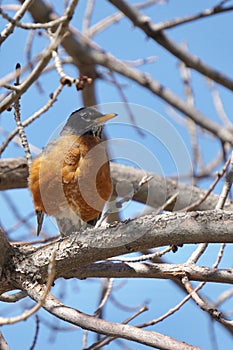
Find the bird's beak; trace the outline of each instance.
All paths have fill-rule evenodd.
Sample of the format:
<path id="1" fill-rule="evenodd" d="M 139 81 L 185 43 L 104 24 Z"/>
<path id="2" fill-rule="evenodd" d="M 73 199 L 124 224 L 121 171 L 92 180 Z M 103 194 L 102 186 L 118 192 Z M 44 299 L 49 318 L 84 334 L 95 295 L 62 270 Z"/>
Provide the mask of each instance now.
<path id="1" fill-rule="evenodd" d="M 101 124 L 104 123 L 109 120 L 117 116 L 117 114 L 113 113 L 109 114 L 106 114 L 96 119 L 96 121 L 99 125 L 100 122 Z"/>

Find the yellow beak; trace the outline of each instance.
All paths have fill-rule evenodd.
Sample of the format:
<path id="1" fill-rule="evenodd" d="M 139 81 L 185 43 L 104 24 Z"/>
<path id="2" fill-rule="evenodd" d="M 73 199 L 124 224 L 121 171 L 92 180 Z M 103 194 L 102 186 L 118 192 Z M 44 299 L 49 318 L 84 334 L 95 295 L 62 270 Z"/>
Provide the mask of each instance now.
<path id="1" fill-rule="evenodd" d="M 106 114 L 96 119 L 97 123 L 104 123 L 109 120 L 117 116 L 117 114 L 113 113 L 109 114 Z"/>

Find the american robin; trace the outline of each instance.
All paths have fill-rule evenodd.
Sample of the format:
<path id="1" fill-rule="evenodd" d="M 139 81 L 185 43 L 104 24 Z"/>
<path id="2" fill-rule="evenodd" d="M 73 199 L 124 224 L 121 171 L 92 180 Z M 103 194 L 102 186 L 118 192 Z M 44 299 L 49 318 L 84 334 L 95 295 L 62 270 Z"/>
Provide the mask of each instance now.
<path id="1" fill-rule="evenodd" d="M 38 222 L 37 235 L 40 233 L 44 214 L 55 217 L 61 234 L 68 235 L 78 231 L 84 223 L 94 224 L 98 218 L 111 194 L 112 190 L 112 184 L 108 159 L 105 145 L 102 135 L 103 124 L 117 115 L 115 114 L 102 114 L 94 108 L 90 107 L 86 108 L 81 108 L 71 114 L 61 132 L 59 137 L 49 143 L 38 157 L 33 161 L 30 169 L 29 182 L 29 187 L 31 191 Z"/>

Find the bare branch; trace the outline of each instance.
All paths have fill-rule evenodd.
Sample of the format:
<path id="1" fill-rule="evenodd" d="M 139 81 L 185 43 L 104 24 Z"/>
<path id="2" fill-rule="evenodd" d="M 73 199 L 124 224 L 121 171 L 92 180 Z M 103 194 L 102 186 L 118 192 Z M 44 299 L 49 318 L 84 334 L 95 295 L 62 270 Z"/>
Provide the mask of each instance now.
<path id="1" fill-rule="evenodd" d="M 162 31 L 157 29 L 156 25 L 151 22 L 150 18 L 140 13 L 136 8 L 132 6 L 124 0 L 109 0 L 110 4 L 111 3 L 127 16 L 133 23 L 133 24 L 141 29 L 150 37 L 167 50 L 186 64 L 187 66 L 196 70 L 200 73 L 216 82 L 233 91 L 233 80 L 227 76 L 204 63 L 197 57 L 190 54 L 180 46 L 175 43 Z"/>
<path id="2" fill-rule="evenodd" d="M 151 260 L 152 261 L 156 258 L 160 258 L 164 255 L 171 251 L 172 249 L 172 247 L 170 246 L 161 251 L 157 251 L 153 253 L 142 255 L 141 255 L 137 257 L 129 258 L 125 257 L 114 257 L 106 259 L 109 261 L 131 262 L 139 262 L 147 260 Z"/>
<path id="3" fill-rule="evenodd" d="M 21 109 L 20 102 L 20 97 L 17 99 L 16 99 L 13 105 L 14 109 L 14 116 L 18 131 L 19 136 L 20 138 L 22 148 L 23 147 L 26 157 L 29 170 L 31 165 L 32 159 L 31 152 L 29 146 L 26 134 L 24 130 L 24 128 L 21 121 L 21 116 L 20 107 Z M 16 82 L 15 85 L 18 86 L 20 85 L 20 81 L 21 67 L 19 63 L 17 63 L 16 68 L 16 72 L 18 71 L 18 73 L 16 73 Z"/>
<path id="4" fill-rule="evenodd" d="M 135 219 L 127 223 L 120 223 L 95 229 L 87 229 L 80 235 L 75 234 L 59 241 L 55 241 L 37 249 L 28 256 L 23 255 L 24 259 L 18 259 L 14 262 L 17 273 L 15 277 L 10 270 L 11 279 L 7 280 L 0 287 L 0 294 L 9 289 L 9 283 L 14 280 L 14 288 L 22 289 L 22 278 L 18 277 L 22 275 L 39 274 L 41 283 L 47 279 L 47 269 L 52 251 L 57 251 L 56 262 L 56 278 L 62 277 L 69 278 L 76 270 L 73 266 L 82 266 L 114 256 L 163 246 L 196 243 L 233 243 L 233 216 L 232 212 L 220 211 L 207 211 L 205 212 L 179 213 L 162 214 L 157 216 L 149 215 Z"/>
<path id="5" fill-rule="evenodd" d="M 44 51 L 41 59 L 33 70 L 29 75 L 22 83 L 18 92 L 7 96 L 0 104 L 0 112 L 6 109 L 24 93 L 38 78 L 43 70 L 47 65 L 52 55 L 52 52 L 57 49 L 58 45 L 62 42 L 63 36 L 68 27 L 69 21 L 72 16 L 74 10 L 78 0 L 72 0 L 70 6 L 65 10 L 66 21 L 59 25 L 54 35 L 54 39 L 53 40 Z M 34 4 L 29 8 L 31 9 Z"/>
<path id="6" fill-rule="evenodd" d="M 25 0 L 20 8 L 15 15 L 13 19 L 15 21 L 19 21 L 23 16 L 30 6 L 33 1 L 34 0 Z M 8 23 L 4 30 L 2 32 L 0 36 L 0 45 L 5 41 L 10 34 L 12 34 L 15 26 L 15 23 Z"/>
<path id="7" fill-rule="evenodd" d="M 134 197 L 131 199 L 143 203 L 147 203 L 149 206 L 160 209 L 166 202 L 166 211 L 172 211 L 174 207 L 174 201 L 172 200 L 169 206 L 168 204 L 173 196 L 177 197 L 177 193 L 179 193 L 176 203 L 176 210 L 181 210 L 187 207 L 187 204 L 195 202 L 195 210 L 207 210 L 214 209 L 220 196 L 210 193 L 203 203 L 202 200 L 205 195 L 206 196 L 207 191 L 198 188 L 187 184 L 183 184 L 171 179 L 166 179 L 154 173 L 149 173 L 139 169 L 124 165 L 115 163 L 111 163 L 111 175 L 115 185 L 120 182 L 122 186 L 122 191 L 124 191 L 124 183 L 126 184 L 131 183 L 133 188 L 137 187 L 139 182 L 145 175 L 152 178 L 149 183 L 149 188 L 146 184 L 140 188 L 139 192 L 136 192 Z M 25 158 L 11 158 L 7 159 L 0 159 L 0 173 L 1 179 L 0 186 L 0 190 L 2 190 L 27 187 L 28 168 Z M 226 210 L 233 210 L 233 206 L 231 201 L 227 201 L 225 207 Z M 150 192 L 150 200 L 148 200 L 148 189 Z M 197 201 L 201 201 L 197 207 L 196 205 Z"/>
<path id="8" fill-rule="evenodd" d="M 3 336 L 2 332 L 0 332 L 0 346 L 1 350 L 10 350 L 10 349 L 4 337 Z"/>
<path id="9" fill-rule="evenodd" d="M 113 263 L 109 260 L 105 262 L 101 262 L 73 269 L 68 277 L 73 278 L 75 277 L 80 279 L 91 278 L 109 278 L 110 276 L 116 278 L 143 278 L 167 279 L 179 281 L 183 276 L 188 275 L 190 280 L 195 281 L 199 281 L 220 283 L 233 284 L 233 269 L 217 269 L 214 267 L 210 268 L 205 266 L 196 266 L 190 263 L 180 264 L 152 263 L 143 263 L 122 261 Z"/>
<path id="10" fill-rule="evenodd" d="M 221 193 L 219 199 L 219 200 L 216 206 L 216 209 L 223 209 L 224 206 L 228 195 L 230 191 L 232 185 L 233 179 L 233 152 L 231 153 L 230 162 L 230 167 L 229 171 L 226 176 L 225 182 Z"/>
<path id="11" fill-rule="evenodd" d="M 24 291 L 19 291 L 21 292 L 17 292 L 12 294 L 2 293 L 4 294 L 0 295 L 0 301 L 9 303 L 16 302 L 26 297 L 27 295 L 28 294 Z"/>
<path id="12" fill-rule="evenodd" d="M 138 325 L 138 327 L 146 327 L 154 325 L 162 321 L 179 310 L 187 301 L 191 299 L 191 295 L 189 294 L 180 301 L 177 305 L 169 310 L 165 313 L 159 317 L 155 319 L 145 322 L 142 324 Z M 195 289 L 195 291 L 198 291 L 201 287 L 200 283 Z"/>
<path id="13" fill-rule="evenodd" d="M 83 25 L 82 32 L 86 35 L 87 35 L 90 25 L 91 17 L 92 15 L 95 2 L 95 0 L 88 0 L 87 7 L 86 5 L 86 10 L 83 21 Z"/>
<path id="14" fill-rule="evenodd" d="M 192 287 L 187 276 L 186 276 L 182 278 L 182 281 L 188 293 L 190 294 L 192 298 L 201 309 L 206 312 L 216 321 L 226 326 L 233 334 L 233 322 L 228 320 L 224 319 L 223 315 L 214 307 L 214 304 L 210 304 L 209 301 L 203 299 Z"/>
<path id="15" fill-rule="evenodd" d="M 198 350 L 199 348 L 192 346 L 156 332 L 152 332 L 136 329 L 138 328 L 128 325 L 123 325 L 116 323 L 108 322 L 101 319 L 97 319 L 65 305 L 59 301 L 53 296 L 49 295 L 44 304 L 43 308 L 55 316 L 65 321 L 78 326 L 84 329 L 87 329 L 99 333 L 130 340 L 149 346 L 153 348 L 172 350 L 178 349 L 181 350 Z M 36 287 L 27 290 L 30 297 L 37 301 L 39 300 L 41 293 L 41 287 Z"/>
<path id="16" fill-rule="evenodd" d="M 52 107 L 52 105 L 56 102 L 57 98 L 61 92 L 64 86 L 64 84 L 60 84 L 56 90 L 50 96 L 50 98 L 48 102 L 41 108 L 31 116 L 24 121 L 22 122 L 22 126 L 25 127 L 29 125 L 35 120 L 48 110 L 48 109 Z M 17 135 L 18 131 L 18 129 L 16 128 L 10 133 L 2 144 L 0 148 L 0 154 L 2 154 L 11 140 Z"/>
<path id="17" fill-rule="evenodd" d="M 63 46 L 67 52 L 73 59 L 75 63 L 79 68 L 82 74 L 94 79 L 96 78 L 95 65 L 99 64 L 128 78 L 147 89 L 161 98 L 165 101 L 173 106 L 185 115 L 186 115 L 199 125 L 210 132 L 224 142 L 233 143 L 232 132 L 230 129 L 223 127 L 220 128 L 218 124 L 209 119 L 208 119 L 197 110 L 151 77 L 151 76 L 141 72 L 128 66 L 120 60 L 105 52 L 95 44 L 91 42 L 88 38 L 70 29 L 69 36 L 66 36 L 62 42 Z M 36 21 L 41 21 L 42 12 L 44 17 L 43 19 L 45 21 L 50 19 L 48 8 L 42 0 L 38 0 L 33 3 L 29 10 Z M 96 105 L 96 100 L 92 98 L 95 96 L 93 91 L 90 93 L 90 89 L 94 89 L 93 83 L 89 88 L 84 90 L 86 99 L 84 97 L 84 105 Z M 123 2 L 119 1 L 116 1 L 118 7 Z M 192 61 L 199 62 L 199 59 L 193 58 Z M 183 60 L 187 65 L 191 67 L 189 63 Z M 230 85 L 233 87 L 233 82 L 230 81 Z M 219 72 L 214 75 L 218 75 L 222 76 Z M 183 50 L 185 54 L 185 56 L 188 53 L 184 50 Z M 134 10 L 138 13 L 136 9 L 132 8 Z M 89 93 L 91 98 L 87 96 Z"/>
<path id="18" fill-rule="evenodd" d="M 191 211 L 193 211 L 194 210 L 202 204 L 208 197 L 212 192 L 219 181 L 224 175 L 230 163 L 231 158 L 229 157 L 227 161 L 225 163 L 221 171 L 219 172 L 217 172 L 216 177 L 212 184 L 211 184 L 209 188 L 206 192 L 204 196 L 198 200 L 182 210 Z M 216 204 L 215 208 L 218 209 L 223 209 L 219 207 L 218 206 L 219 200 Z"/>
<path id="19" fill-rule="evenodd" d="M 94 350 L 101 349 L 103 346 L 108 344 L 115 339 L 117 338 L 115 337 L 105 337 L 101 339 L 97 342 L 86 349 L 87 350 Z M 128 318 L 124 321 L 123 320 L 122 324 L 127 324 L 132 320 L 134 319 L 139 315 L 148 310 L 149 309 L 145 306 L 144 306 L 133 315 Z"/>
<path id="20" fill-rule="evenodd" d="M 169 29 L 173 28 L 180 25 L 192 22 L 197 20 L 206 18 L 210 16 L 212 16 L 226 12 L 232 11 L 233 10 L 233 6 L 225 7 L 219 6 L 215 6 L 211 9 L 206 9 L 201 12 L 197 14 L 185 17 L 172 19 L 170 20 L 159 23 L 154 24 L 154 28 L 158 31 Z"/>
<path id="21" fill-rule="evenodd" d="M 104 280 L 104 284 L 102 288 L 101 299 L 97 309 L 95 310 L 94 314 L 95 316 L 100 315 L 101 312 L 104 306 L 108 300 L 110 296 L 112 290 L 113 284 L 114 279 L 112 278 L 108 278 Z"/>
<path id="22" fill-rule="evenodd" d="M 229 125 L 230 127 L 232 126 L 232 122 L 231 121 L 227 115 L 224 109 L 224 106 L 222 101 L 218 90 L 213 82 L 209 80 L 207 80 L 207 83 L 210 88 L 212 95 L 213 102 L 215 106 L 216 111 L 219 117 L 225 125 Z"/>
<path id="23" fill-rule="evenodd" d="M 109 16 L 98 22 L 88 29 L 88 30 L 85 34 L 90 38 L 104 30 L 105 30 L 110 26 L 115 23 L 119 22 L 123 17 L 124 19 L 124 15 L 122 12 L 118 12 Z M 154 4 L 160 0 L 147 0 L 149 1 L 145 1 L 140 4 L 133 5 L 135 6 L 135 8 L 140 9 L 148 7 Z"/>
<path id="24" fill-rule="evenodd" d="M 46 23 L 23 23 L 16 19 L 12 18 L 0 8 L 0 13 L 2 17 L 12 24 L 13 27 L 17 27 L 28 30 L 43 29 L 50 29 L 57 26 L 63 22 L 67 20 L 66 16 L 62 16 L 54 20 L 52 20 Z M 1 39 L 0 42 L 1 44 Z"/>

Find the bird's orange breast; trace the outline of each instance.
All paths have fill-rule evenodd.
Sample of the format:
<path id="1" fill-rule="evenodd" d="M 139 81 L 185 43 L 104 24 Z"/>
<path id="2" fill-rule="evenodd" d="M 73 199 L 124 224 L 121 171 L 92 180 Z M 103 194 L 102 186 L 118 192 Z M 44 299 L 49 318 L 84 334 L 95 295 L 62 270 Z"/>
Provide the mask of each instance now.
<path id="1" fill-rule="evenodd" d="M 110 171 L 104 143 L 101 143 L 97 137 L 87 136 L 64 135 L 57 140 L 37 157 L 33 162 L 30 170 L 29 181 L 29 187 L 32 193 L 34 204 L 36 210 L 41 210 L 49 215 L 57 217 L 63 216 L 67 209 L 70 208 L 85 221 L 89 221 L 95 219 L 101 212 L 112 191 L 112 183 L 110 175 Z"/>

